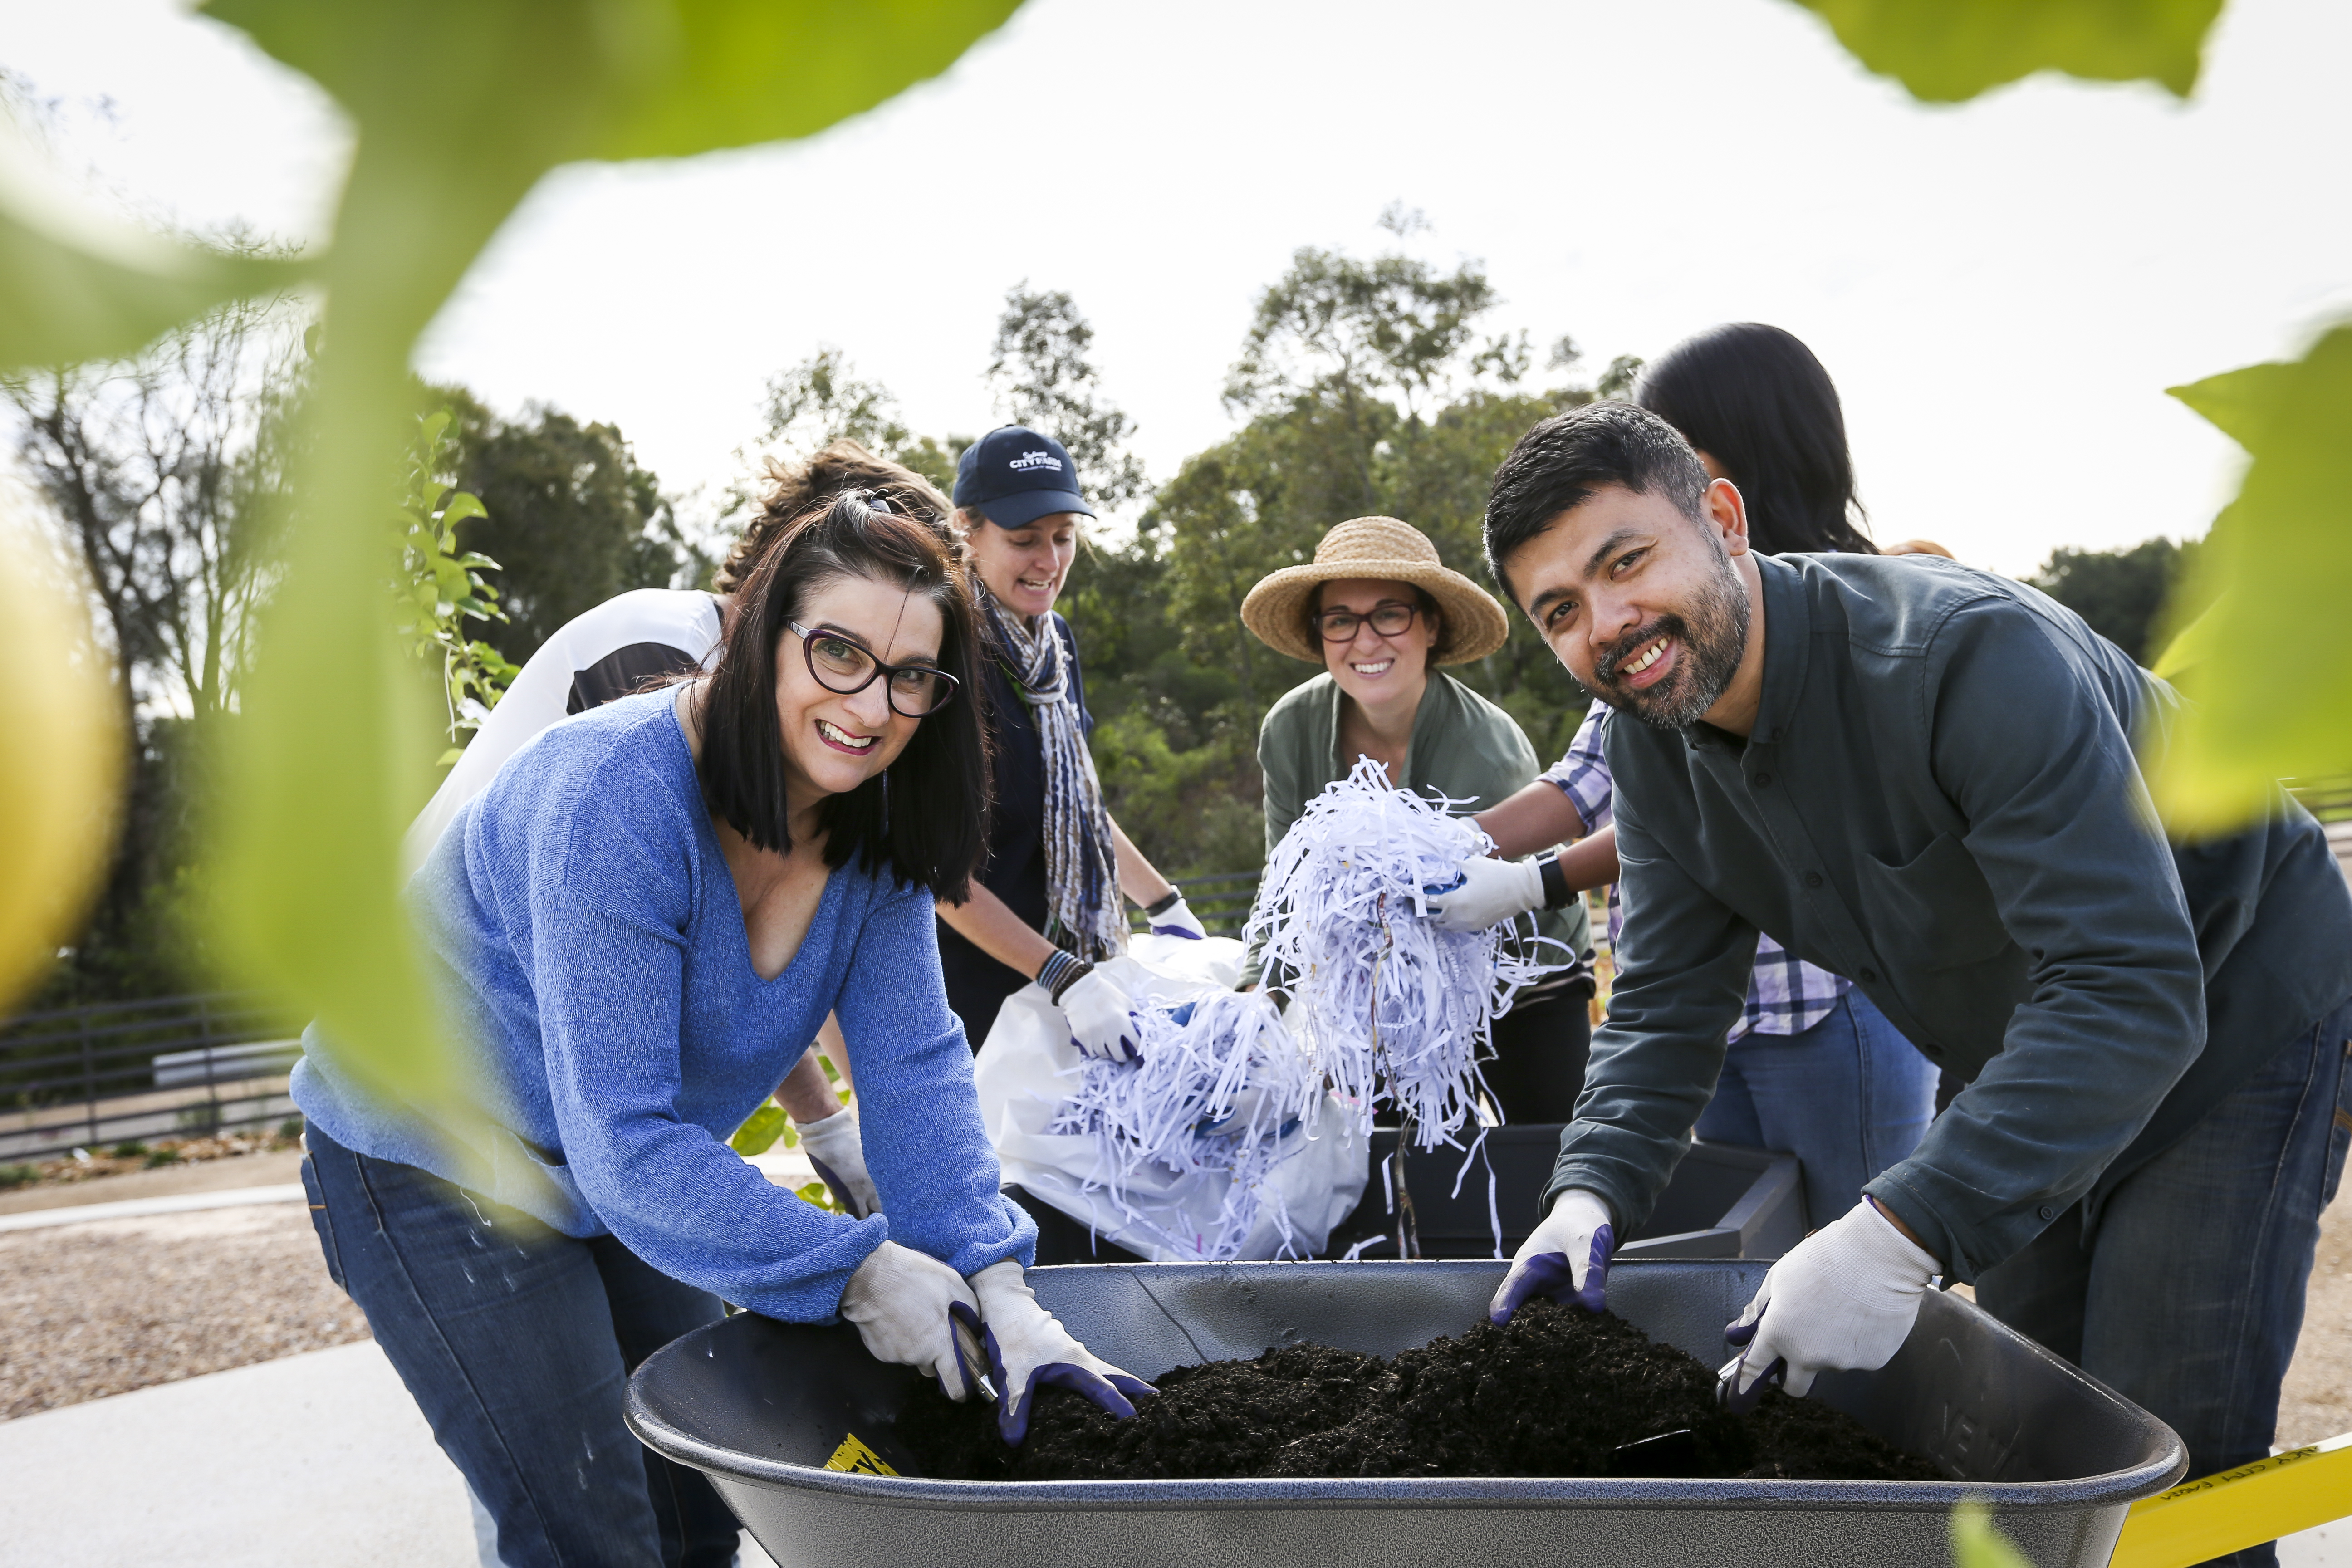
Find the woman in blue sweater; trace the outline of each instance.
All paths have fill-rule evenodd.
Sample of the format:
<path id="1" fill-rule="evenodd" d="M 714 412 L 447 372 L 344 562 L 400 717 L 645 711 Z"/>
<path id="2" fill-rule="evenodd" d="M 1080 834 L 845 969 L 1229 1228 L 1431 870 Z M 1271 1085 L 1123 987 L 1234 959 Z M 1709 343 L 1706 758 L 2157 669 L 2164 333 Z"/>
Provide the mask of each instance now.
<path id="1" fill-rule="evenodd" d="M 1147 1386 L 1084 1351 L 1022 1282 L 1034 1226 L 1003 1197 L 973 1090 L 971 1053 L 947 1005 L 932 932 L 934 899 L 961 896 L 982 847 L 987 766 L 969 682 L 978 665 L 971 591 L 952 534 L 852 492 L 798 519 L 745 584 L 718 667 L 707 676 L 614 702 L 545 731 L 462 808 L 410 887 L 417 921 L 443 977 L 446 1015 L 467 1047 L 460 1110 L 424 1105 L 353 1072 L 315 1028 L 293 1089 L 310 1128 L 305 1173 L 327 1260 L 496 1522 L 506 1564 L 726 1563 L 736 1551 L 735 1523 L 704 1481 L 640 1450 L 621 1423 L 626 1373 L 660 1344 L 720 1315 L 722 1300 L 789 1321 L 851 1321 L 877 1358 L 919 1367 L 959 1400 L 992 1373 L 1007 1440 L 1020 1440 L 1038 1385 L 1071 1386 L 1119 1415 Z M 830 1011 L 838 1016 L 860 1089 L 867 1166 L 888 1218 L 830 1215 L 770 1184 L 722 1142 L 774 1086 Z"/>

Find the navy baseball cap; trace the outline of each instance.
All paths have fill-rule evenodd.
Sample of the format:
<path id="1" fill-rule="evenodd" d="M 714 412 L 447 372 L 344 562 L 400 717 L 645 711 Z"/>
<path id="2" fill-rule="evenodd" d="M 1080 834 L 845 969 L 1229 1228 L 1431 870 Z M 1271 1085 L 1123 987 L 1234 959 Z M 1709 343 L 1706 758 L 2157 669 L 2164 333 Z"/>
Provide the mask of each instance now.
<path id="1" fill-rule="evenodd" d="M 1066 512 L 1096 515 L 1079 493 L 1076 467 L 1062 443 L 1024 426 L 1009 425 L 991 432 L 961 453 L 952 499 L 955 507 L 976 510 L 998 526 L 1008 529 L 1024 528 L 1042 517 Z"/>

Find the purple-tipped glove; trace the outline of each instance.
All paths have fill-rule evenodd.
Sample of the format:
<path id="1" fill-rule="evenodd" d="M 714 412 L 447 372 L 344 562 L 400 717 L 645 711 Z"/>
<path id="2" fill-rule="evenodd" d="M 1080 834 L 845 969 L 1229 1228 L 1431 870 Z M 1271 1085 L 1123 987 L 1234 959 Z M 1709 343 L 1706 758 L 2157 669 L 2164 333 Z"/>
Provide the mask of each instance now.
<path id="1" fill-rule="evenodd" d="M 879 1198 L 863 1157 L 860 1131 L 856 1117 L 845 1107 L 828 1117 L 798 1126 L 801 1143 L 816 1173 L 847 1214 L 861 1220 L 882 1211 Z"/>
<path id="2" fill-rule="evenodd" d="M 992 1375 L 998 1392 L 1000 1432 L 1009 1445 L 1018 1446 L 1025 1436 L 1034 1394 L 1041 1386 L 1057 1386 L 1076 1392 L 1119 1419 L 1134 1415 L 1133 1396 L 1157 1393 L 1152 1386 L 1092 1354 L 1036 1301 L 1018 1261 L 1007 1260 L 972 1274 L 968 1280 L 980 1309 L 976 1315 L 960 1302 L 950 1309 L 962 1322 L 983 1332 Z"/>
<path id="3" fill-rule="evenodd" d="M 1130 999 L 1118 984 L 1099 969 L 1089 969 L 1069 983 L 1054 1000 L 1064 1013 L 1072 1042 L 1083 1055 L 1112 1061 L 1134 1060 L 1140 1032 L 1130 1013 Z"/>
<path id="4" fill-rule="evenodd" d="M 1539 1294 L 1596 1312 L 1604 1309 L 1607 1271 L 1616 1238 L 1611 1212 L 1601 1197 L 1587 1189 L 1570 1188 L 1559 1194 L 1549 1215 L 1517 1249 L 1511 1268 L 1490 1305 L 1490 1321 L 1505 1325 L 1528 1299 Z"/>
<path id="5" fill-rule="evenodd" d="M 1844 1215 L 1809 1237 L 1774 1264 L 1740 1318 L 1726 1328 L 1727 1342 L 1745 1348 L 1738 1363 L 1723 1370 L 1729 1397 L 1743 1395 L 1778 1363 L 1785 1362 L 1785 1389 L 1792 1395 L 1805 1395 L 1819 1371 L 1844 1369 L 1875 1371 L 1891 1360 L 1907 1338 L 1939 1264 L 1864 1199 Z"/>
<path id="6" fill-rule="evenodd" d="M 1147 915 L 1149 931 L 1152 935 L 1179 937 L 1196 940 L 1205 939 L 1207 934 L 1204 926 L 1190 909 L 1187 901 L 1180 895 L 1172 904 L 1158 912 Z"/>
<path id="7" fill-rule="evenodd" d="M 936 1379 L 949 1398 L 961 1403 L 976 1386 L 981 1342 L 971 1321 L 974 1295 L 965 1280 L 951 1268 L 927 1255 L 886 1239 L 853 1272 L 839 1301 L 839 1316 L 856 1326 L 867 1351 L 878 1360 L 910 1366 Z"/>

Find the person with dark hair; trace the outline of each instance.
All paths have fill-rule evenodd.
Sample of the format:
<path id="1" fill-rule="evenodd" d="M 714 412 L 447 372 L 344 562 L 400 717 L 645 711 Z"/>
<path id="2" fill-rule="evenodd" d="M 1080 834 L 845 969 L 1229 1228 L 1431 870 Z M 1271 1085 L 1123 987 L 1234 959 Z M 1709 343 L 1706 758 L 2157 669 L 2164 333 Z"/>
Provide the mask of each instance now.
<path id="1" fill-rule="evenodd" d="M 1821 1371 L 1880 1368 L 1901 1349 L 1935 1280 L 1974 1283 L 1979 1303 L 2157 1415 L 2184 1438 L 2197 1476 L 2266 1455 L 2318 1232 L 2352 1139 L 2352 899 L 2316 821 L 2280 791 L 2264 818 L 2234 836 L 2170 846 L 2158 828 L 2133 742 L 2165 728 L 2179 700 L 2067 609 L 2025 585 L 1951 562 L 1832 553 L 1765 556 L 1749 547 L 1744 502 L 1663 419 L 1628 405 L 1593 405 L 1539 423 L 1495 474 L 1485 528 L 1496 575 L 1575 678 L 1621 713 L 1607 733 L 1627 913 L 1609 1021 L 1596 1036 L 1585 1093 L 1544 1196 L 1549 1213 L 1517 1257 L 1491 1310 L 1499 1321 L 1538 1290 L 1601 1302 L 1613 1241 L 1646 1218 L 1713 1087 L 1760 931 L 1798 957 L 1852 978 L 1924 1052 L 1970 1080 L 1910 1156 L 1872 1180 L 1859 1202 L 1779 1259 L 1726 1337 L 1742 1351 L 1725 1370 L 1727 1394 L 1744 1398 L 1774 1375 L 1802 1394 Z"/>
<path id="2" fill-rule="evenodd" d="M 406 836 L 404 857 L 409 871 L 420 866 L 462 805 L 482 791 L 509 758 L 551 725 L 656 683 L 703 670 L 717 660 L 733 595 L 785 524 L 819 502 L 848 489 L 862 489 L 910 517 L 938 523 L 948 516 L 950 503 L 923 477 L 847 439 L 836 439 L 799 464 L 766 463 L 769 486 L 757 511 L 715 575 L 713 591 L 643 589 L 619 595 L 566 623 L 530 657 L 476 732 Z M 815 1046 L 801 1057 L 773 1096 L 793 1119 L 813 1165 L 845 1208 L 861 1217 L 877 1211 L 877 1199 L 864 1165 L 854 1111 L 845 1107 L 819 1059 L 820 1047 L 848 1085 L 849 1066 L 837 1025 L 828 1018 Z"/>
<path id="3" fill-rule="evenodd" d="M 979 665 L 976 610 L 952 531 L 848 491 L 788 522 L 740 585 L 721 656 L 709 672 L 611 702 L 542 733 L 459 811 L 408 892 L 461 1054 L 454 1095 L 403 1094 L 380 1081 L 313 1025 L 292 1090 L 309 1122 L 304 1175 L 326 1259 L 497 1525 L 499 1557 L 513 1566 L 595 1561 L 728 1563 L 736 1524 L 701 1476 L 644 1452 L 621 1419 L 624 1380 L 646 1354 L 735 1305 L 790 1321 L 849 1321 L 877 1358 L 918 1367 L 959 1400 L 992 1375 L 1007 1441 L 1019 1441 L 1039 1386 L 1065 1385 L 1124 1416 L 1146 1385 L 1090 1354 L 1034 1301 L 1023 1279 L 1035 1229 L 999 1189 L 961 1029 L 947 1006 L 931 936 L 933 901 L 964 894 L 982 847 L 988 768 L 981 719 L 968 699 Z M 859 1080 L 868 1166 L 888 1218 L 831 1214 L 771 1184 L 724 1143 L 829 1013 L 837 1014 Z"/>
<path id="4" fill-rule="evenodd" d="M 1092 518 L 1073 461 L 1060 442 L 1023 426 L 992 430 L 961 454 L 953 498 L 958 525 L 967 542 L 982 621 L 983 684 L 995 772 L 986 854 L 968 896 L 941 902 L 939 944 L 950 1000 L 976 1051 L 983 1043 L 1006 996 L 1034 981 L 1064 1013 L 1074 1042 L 1089 1056 L 1122 1058 L 1131 1054 L 1134 1030 L 1122 988 L 1094 966 L 1125 948 L 1129 898 L 1142 907 L 1153 932 L 1201 938 L 1206 932 L 1177 889 L 1124 835 L 1108 813 L 1087 741 L 1091 730 L 1075 635 L 1055 607 L 1076 558 L 1080 518 Z"/>
<path id="5" fill-rule="evenodd" d="M 1848 980 L 1798 959 L 1761 934 L 1744 1009 L 1732 1027 L 1721 1079 L 1696 1129 L 1699 1138 L 1793 1153 L 1800 1161 L 1809 1214 L 1822 1220 L 1850 1208 L 1870 1179 L 1910 1152 L 1937 1111 L 1937 1072 Z M 1860 516 L 1839 397 L 1826 372 L 1801 342 L 1779 328 L 1746 323 L 1712 329 L 1677 345 L 1644 371 L 1633 397 L 1685 436 L 1708 478 L 1733 481 L 1748 508 L 1751 549 L 1765 552 L 1873 550 L 1853 521 Z M 1603 747 L 1612 708 L 1596 700 L 1561 760 L 1534 785 L 1479 817 L 1502 855 L 1516 855 L 1575 838 L 1581 841 L 1513 879 L 1493 860 L 1468 867 L 1465 891 L 1449 899 L 1458 918 L 1475 920 L 1497 905 L 1560 896 L 1607 884 L 1612 946 L 1622 923 L 1610 772 Z"/>
<path id="6" fill-rule="evenodd" d="M 1467 663 L 1493 653 L 1507 637 L 1507 616 L 1491 595 L 1444 563 L 1428 536 L 1398 519 L 1375 517 L 1344 521 L 1327 531 L 1312 562 L 1277 570 L 1253 586 L 1241 609 L 1244 626 L 1275 651 L 1326 668 L 1276 701 L 1264 719 L 1259 740 L 1268 858 L 1312 798 L 1366 757 L 1379 763 L 1392 785 L 1460 806 L 1492 805 L 1536 776 L 1537 755 L 1511 716 L 1433 666 Z M 1578 900 L 1524 924 L 1526 957 L 1555 967 L 1494 1023 L 1494 1058 L 1483 1066 L 1486 1082 L 1506 1118 L 1524 1122 L 1564 1122 L 1573 1113 L 1590 1038 L 1592 979 L 1589 914 Z M 1258 978 L 1255 954 L 1246 979 Z"/>
<path id="7" fill-rule="evenodd" d="M 1693 447 L 1709 479 L 1730 479 L 1738 486 L 1748 512 L 1750 548 L 1766 554 L 1826 551 L 1876 554 L 1877 548 L 1862 530 L 1867 516 L 1857 494 L 1840 396 L 1827 371 L 1804 342 L 1783 329 L 1754 321 L 1719 325 L 1683 341 L 1643 369 L 1633 391 L 1633 402 L 1665 420 Z"/>

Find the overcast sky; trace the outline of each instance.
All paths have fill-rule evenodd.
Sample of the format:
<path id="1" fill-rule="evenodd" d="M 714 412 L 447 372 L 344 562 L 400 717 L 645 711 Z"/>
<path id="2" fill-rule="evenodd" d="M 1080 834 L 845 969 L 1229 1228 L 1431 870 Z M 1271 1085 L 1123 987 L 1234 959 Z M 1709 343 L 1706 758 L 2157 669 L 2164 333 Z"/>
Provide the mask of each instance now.
<path id="1" fill-rule="evenodd" d="M 1592 368 L 1728 319 L 1771 321 L 1808 340 L 1838 380 L 1877 537 L 1934 536 L 1977 563 L 2019 573 L 2057 546 L 2198 534 L 2235 480 L 2236 449 L 2161 393 L 2166 385 L 2301 349 L 2317 324 L 2352 308 L 2352 102 L 2336 74 L 2352 49 L 2352 8 L 2325 0 L 2230 0 L 2195 100 L 2182 106 L 2155 89 L 2034 80 L 1957 109 L 1924 109 L 1850 61 L 1811 16 L 1782 0 L 1430 5 L 1035 0 L 942 79 L 810 142 L 667 163 L 569 168 L 547 179 L 499 236 L 422 346 L 419 366 L 512 410 L 533 399 L 618 425 L 672 489 L 725 485 L 769 375 L 828 343 L 895 391 L 919 428 L 971 433 L 995 422 L 979 379 L 1004 289 L 1019 280 L 1070 290 L 1095 324 L 1107 388 L 1139 420 L 1139 447 L 1157 479 L 1233 428 L 1217 398 L 1257 293 L 1303 245 L 1370 252 L 1395 243 L 1373 220 L 1393 200 L 1423 210 L 1433 226 L 1410 246 L 1437 262 L 1482 258 L 1505 300 L 1490 325 L 1578 340 Z M 60 102 L 68 150 L 131 200 L 184 221 L 322 238 L 346 135 L 331 104 L 226 30 L 161 0 L 0 0 L 0 63 Z"/>

